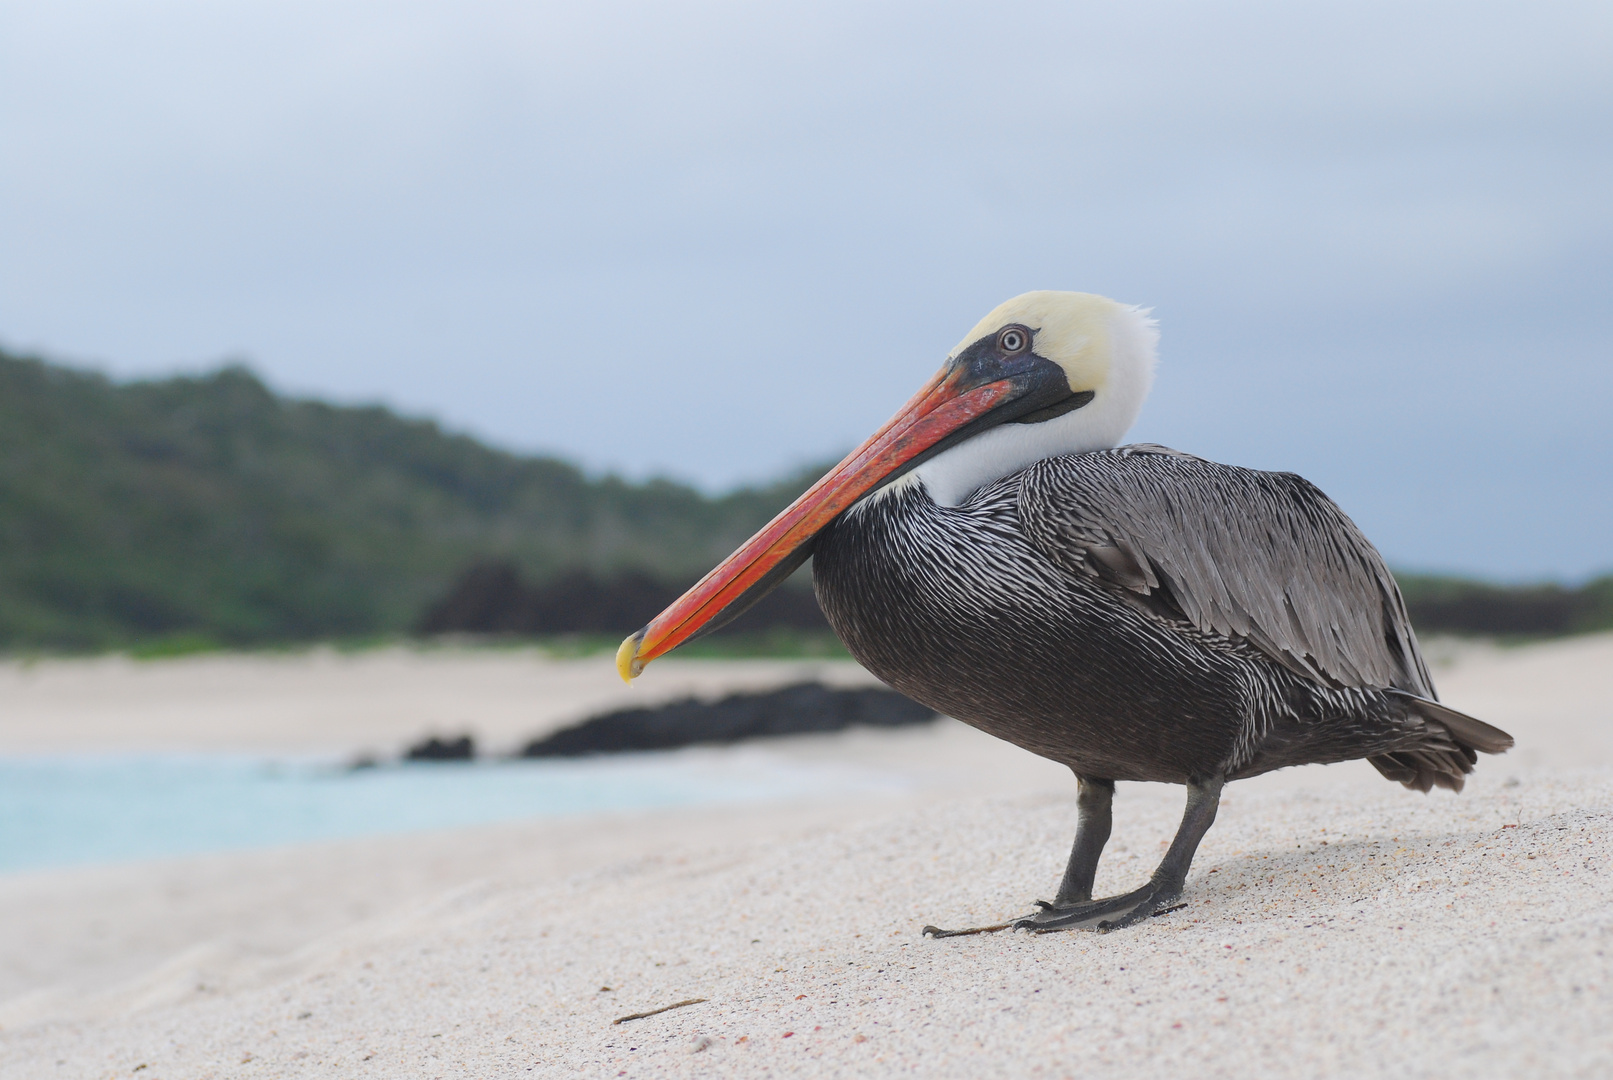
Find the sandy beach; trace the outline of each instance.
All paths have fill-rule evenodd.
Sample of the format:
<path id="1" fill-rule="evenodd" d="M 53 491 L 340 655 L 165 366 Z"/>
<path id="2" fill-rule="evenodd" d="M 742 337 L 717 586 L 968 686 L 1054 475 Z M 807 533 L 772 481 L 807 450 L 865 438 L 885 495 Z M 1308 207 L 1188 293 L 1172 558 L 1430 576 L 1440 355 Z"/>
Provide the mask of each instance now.
<path id="1" fill-rule="evenodd" d="M 1187 908 L 1118 934 L 1001 934 L 936 941 L 919 936 L 923 924 L 978 925 L 1022 913 L 1054 888 L 1074 825 L 1073 785 L 1061 769 L 950 721 L 898 732 L 856 732 L 707 752 L 856 765 L 894 782 L 855 796 L 546 821 L 0 876 L 0 1077 L 881 1075 L 978 1076 L 1608 1075 L 1613 1060 L 1613 634 L 1519 648 L 1437 642 L 1429 648 L 1444 699 L 1517 735 L 1515 753 L 1484 760 L 1465 794 L 1412 795 L 1360 763 L 1290 771 L 1231 786 L 1188 882 Z M 332 754 L 391 753 L 427 733 L 471 732 L 496 752 L 603 707 L 815 678 L 853 685 L 868 678 L 850 664 L 666 661 L 631 691 L 613 680 L 607 658 L 554 661 L 530 650 L 395 650 L 360 653 L 0 664 L 0 753 L 170 749 Z M 1180 789 L 1122 784 L 1100 889 L 1129 889 L 1150 872 L 1181 811 Z M 697 998 L 706 1000 L 618 1025 L 612 1020 Z"/>

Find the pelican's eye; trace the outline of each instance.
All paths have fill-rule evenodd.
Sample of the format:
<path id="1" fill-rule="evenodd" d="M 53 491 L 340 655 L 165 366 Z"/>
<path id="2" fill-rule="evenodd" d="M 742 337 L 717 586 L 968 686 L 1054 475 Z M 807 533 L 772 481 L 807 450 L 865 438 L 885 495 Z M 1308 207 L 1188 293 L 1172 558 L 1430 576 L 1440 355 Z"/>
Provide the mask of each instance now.
<path id="1" fill-rule="evenodd" d="M 1030 345 L 1030 334 L 1025 328 L 1017 326 L 1011 326 L 1000 331 L 998 339 L 998 347 L 1000 352 L 1006 355 L 1013 355 L 1026 351 Z"/>

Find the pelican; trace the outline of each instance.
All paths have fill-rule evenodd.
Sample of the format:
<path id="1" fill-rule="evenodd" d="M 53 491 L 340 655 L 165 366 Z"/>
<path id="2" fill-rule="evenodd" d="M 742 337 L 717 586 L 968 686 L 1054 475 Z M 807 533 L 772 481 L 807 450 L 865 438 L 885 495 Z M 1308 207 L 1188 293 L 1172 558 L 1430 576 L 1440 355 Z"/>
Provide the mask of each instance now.
<path id="1" fill-rule="evenodd" d="M 1480 752 L 1501 753 L 1514 744 L 1506 732 L 1440 704 L 1395 581 L 1377 551 L 1339 507 L 1300 475 L 1232 467 L 1153 444 L 1119 445 L 1151 389 L 1158 332 L 1147 311 L 1091 294 L 1039 290 L 1000 304 L 964 336 L 937 374 L 895 416 L 764 528 L 619 648 L 618 669 L 629 682 L 650 661 L 741 614 L 811 556 L 816 595 L 832 627 L 861 665 L 922 704 L 1072 769 L 1077 780 L 1077 830 L 1055 899 L 1011 924 L 934 935 L 1006 928 L 1110 930 L 1176 909 L 1196 848 L 1214 820 L 1224 783 L 1289 766 L 1366 758 L 1385 777 L 1415 790 L 1461 789 Z M 1147 884 L 1123 895 L 1093 899 L 1092 881 L 1111 828 L 1111 801 L 1117 780 L 1185 784 L 1186 810 L 1173 842 Z"/>

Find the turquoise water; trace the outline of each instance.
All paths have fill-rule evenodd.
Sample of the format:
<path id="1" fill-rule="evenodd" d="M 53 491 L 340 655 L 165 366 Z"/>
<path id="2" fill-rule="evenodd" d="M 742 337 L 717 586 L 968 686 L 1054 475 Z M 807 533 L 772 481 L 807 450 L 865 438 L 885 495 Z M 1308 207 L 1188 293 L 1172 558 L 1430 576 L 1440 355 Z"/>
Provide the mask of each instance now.
<path id="1" fill-rule="evenodd" d="M 352 771 L 329 763 L 210 755 L 0 756 L 0 872 L 53 866 L 120 861 L 506 821 L 705 804 L 741 803 L 888 787 L 888 780 L 838 767 L 793 764 L 758 752 L 686 751 L 567 761 L 409 764 Z"/>

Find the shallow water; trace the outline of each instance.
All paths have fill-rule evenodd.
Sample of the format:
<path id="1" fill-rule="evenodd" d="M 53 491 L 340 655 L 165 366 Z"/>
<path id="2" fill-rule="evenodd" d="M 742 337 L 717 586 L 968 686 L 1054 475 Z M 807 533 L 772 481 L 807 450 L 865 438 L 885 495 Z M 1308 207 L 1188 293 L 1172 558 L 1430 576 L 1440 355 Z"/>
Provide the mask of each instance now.
<path id="1" fill-rule="evenodd" d="M 0 756 L 0 872 L 63 865 L 109 862 L 516 820 L 706 804 L 742 803 L 829 794 L 874 792 L 899 786 L 889 777 L 844 767 L 796 763 L 756 749 L 684 751 L 579 760 L 409 764 L 354 770 L 319 760 L 272 760 L 233 755 Z"/>

